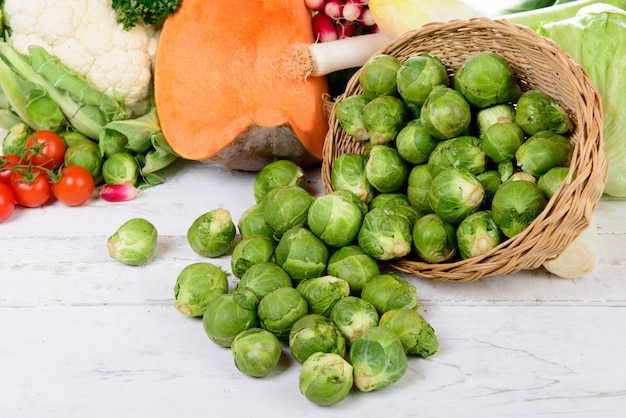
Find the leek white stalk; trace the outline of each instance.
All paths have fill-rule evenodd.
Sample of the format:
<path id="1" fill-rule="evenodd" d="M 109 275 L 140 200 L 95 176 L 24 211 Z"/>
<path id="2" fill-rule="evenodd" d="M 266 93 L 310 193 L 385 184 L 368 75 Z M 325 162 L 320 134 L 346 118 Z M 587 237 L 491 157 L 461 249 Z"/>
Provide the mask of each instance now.
<path id="1" fill-rule="evenodd" d="M 557 258 L 549 260 L 543 263 L 543 267 L 551 273 L 563 278 L 571 279 L 583 277 L 593 272 L 599 262 L 599 248 L 597 228 L 594 215 L 591 220 L 589 225 Z"/>
<path id="2" fill-rule="evenodd" d="M 392 40 L 387 35 L 381 32 L 344 38 L 335 41 L 296 45 L 291 58 L 287 61 L 284 69 L 288 75 L 300 78 L 323 76 L 333 72 L 362 66 L 371 56 L 388 44 Z"/>

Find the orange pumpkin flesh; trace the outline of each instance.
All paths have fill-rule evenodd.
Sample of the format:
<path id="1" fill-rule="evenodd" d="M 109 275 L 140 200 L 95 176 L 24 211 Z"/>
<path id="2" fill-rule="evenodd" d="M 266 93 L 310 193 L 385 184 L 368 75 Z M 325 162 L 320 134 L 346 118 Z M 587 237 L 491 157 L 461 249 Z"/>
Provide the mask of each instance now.
<path id="1" fill-rule="evenodd" d="M 328 129 L 324 108 L 324 96 L 329 91 L 325 77 L 313 77 L 303 80 L 287 76 L 281 70 L 294 45 L 314 42 L 310 12 L 302 0 L 260 0 L 240 2 L 229 0 L 183 0 L 181 8 L 166 20 L 159 40 L 155 64 L 155 101 L 163 133 L 171 146 L 182 158 L 220 164 L 232 169 L 254 171 L 277 159 L 289 159 L 303 166 L 321 162 L 323 142 Z"/>

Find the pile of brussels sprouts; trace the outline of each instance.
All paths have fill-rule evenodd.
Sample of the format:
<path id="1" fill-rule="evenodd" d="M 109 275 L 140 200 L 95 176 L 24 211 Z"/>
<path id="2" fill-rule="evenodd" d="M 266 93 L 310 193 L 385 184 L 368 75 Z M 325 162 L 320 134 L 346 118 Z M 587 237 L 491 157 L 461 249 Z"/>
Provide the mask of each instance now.
<path id="1" fill-rule="evenodd" d="M 373 57 L 362 67 L 359 80 L 362 93 L 345 96 L 336 104 L 336 117 L 345 133 L 365 145 L 366 155 L 344 154 L 332 161 L 331 184 L 334 191 L 350 191 L 369 207 L 361 224 L 347 215 L 343 218 L 343 230 L 358 229 L 358 245 L 368 254 L 379 260 L 389 260 L 410 256 L 429 263 L 438 263 L 484 255 L 506 239 L 517 235 L 533 222 L 568 175 L 573 148 L 567 136 L 572 131 L 572 124 L 565 109 L 555 98 L 536 88 L 523 92 L 507 60 L 500 54 L 487 51 L 468 56 L 459 69 L 451 75 L 441 58 L 427 53 L 411 56 L 403 62 L 391 55 L 380 54 Z"/>
<path id="2" fill-rule="evenodd" d="M 283 352 L 282 345 L 287 345 L 291 356 L 300 364 L 299 387 L 302 394 L 313 403 L 326 406 L 343 400 L 353 388 L 365 392 L 381 389 L 399 380 L 407 370 L 409 356 L 427 357 L 438 351 L 438 342 L 433 328 L 418 311 L 420 304 L 415 286 L 394 272 L 381 270 L 378 261 L 356 244 L 356 233 L 376 234 L 376 218 L 367 221 L 373 225 L 360 227 L 369 209 L 353 192 L 339 191 L 316 198 L 308 192 L 306 174 L 302 168 L 287 160 L 280 160 L 269 164 L 258 172 L 254 185 L 255 203 L 242 214 L 236 227 L 227 209 L 213 209 L 197 218 L 189 228 L 187 238 L 192 249 L 202 256 L 215 257 L 231 252 L 231 272 L 237 279 L 230 290 L 227 272 L 212 262 L 200 261 L 186 266 L 178 276 L 174 288 L 175 308 L 185 316 L 202 317 L 203 328 L 210 340 L 221 347 L 230 347 L 236 368 L 245 375 L 260 378 L 275 372 Z"/>

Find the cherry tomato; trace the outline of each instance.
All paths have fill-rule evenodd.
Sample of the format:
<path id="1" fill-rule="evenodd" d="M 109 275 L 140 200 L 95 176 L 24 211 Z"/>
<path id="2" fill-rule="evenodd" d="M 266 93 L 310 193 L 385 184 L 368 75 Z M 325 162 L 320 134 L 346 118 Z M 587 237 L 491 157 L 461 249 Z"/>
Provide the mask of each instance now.
<path id="1" fill-rule="evenodd" d="M 11 154 L 6 155 L 0 156 L 0 182 L 10 185 L 11 183 L 11 178 L 13 170 L 9 170 L 22 162 L 19 156 Z"/>
<path id="2" fill-rule="evenodd" d="M 48 177 L 44 171 L 34 168 L 30 170 L 17 170 L 13 172 L 11 180 L 11 187 L 17 203 L 22 206 L 29 207 L 39 207 L 45 204 L 50 198 L 52 194 L 52 189 Z"/>
<path id="3" fill-rule="evenodd" d="M 12 191 L 10 186 L 4 183 L 0 182 L 0 223 L 9 218 L 9 217 L 13 212 L 15 207 L 15 199 Z"/>
<path id="4" fill-rule="evenodd" d="M 93 178 L 90 172 L 83 167 L 74 165 L 63 167 L 60 174 L 60 179 L 52 185 L 52 190 L 55 197 L 61 202 L 68 206 L 78 206 L 83 204 L 92 196 L 95 186 Z"/>
<path id="5" fill-rule="evenodd" d="M 64 157 L 66 150 L 66 145 L 62 138 L 55 132 L 47 130 L 35 131 L 26 141 L 26 150 L 25 159 L 35 166 L 41 166 L 45 168 L 51 169 L 59 167 L 64 161 Z"/>

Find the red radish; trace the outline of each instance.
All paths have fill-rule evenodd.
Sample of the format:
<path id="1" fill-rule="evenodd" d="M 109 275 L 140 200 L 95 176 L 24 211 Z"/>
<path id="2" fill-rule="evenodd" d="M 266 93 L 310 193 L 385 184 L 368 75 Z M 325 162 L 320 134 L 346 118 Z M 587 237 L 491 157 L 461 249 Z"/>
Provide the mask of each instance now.
<path id="1" fill-rule="evenodd" d="M 359 17 L 361 13 L 362 8 L 362 2 L 359 0 L 347 0 L 343 8 L 342 15 L 344 19 L 350 22 L 356 21 Z"/>
<path id="2" fill-rule="evenodd" d="M 336 20 L 340 19 L 343 15 L 342 16 L 344 6 L 344 2 L 340 0 L 328 0 L 324 8 L 324 13 L 329 17 Z"/>
<path id="3" fill-rule="evenodd" d="M 333 20 L 329 16 L 324 13 L 316 13 L 312 18 L 313 31 L 316 37 L 319 42 L 324 42 L 333 41 L 338 39 L 337 29 L 336 28 Z"/>
<path id="4" fill-rule="evenodd" d="M 376 23 L 374 19 L 373 15 L 369 7 L 364 7 L 362 8 L 361 9 L 361 13 L 358 19 L 357 20 L 358 23 L 364 26 L 370 27 L 375 25 Z"/>
<path id="5" fill-rule="evenodd" d="M 344 20 L 337 22 L 337 33 L 338 39 L 341 39 L 353 36 L 353 35 L 355 31 L 355 25 L 353 22 L 343 21 Z"/>
<path id="6" fill-rule="evenodd" d="M 99 189 L 99 195 L 105 200 L 111 202 L 119 202 L 128 201 L 133 199 L 137 196 L 140 191 L 140 189 L 128 184 L 106 184 Z"/>
<path id="7" fill-rule="evenodd" d="M 314 11 L 323 11 L 326 3 L 326 0 L 304 0 L 308 8 Z"/>

